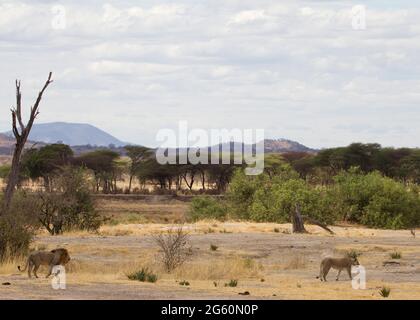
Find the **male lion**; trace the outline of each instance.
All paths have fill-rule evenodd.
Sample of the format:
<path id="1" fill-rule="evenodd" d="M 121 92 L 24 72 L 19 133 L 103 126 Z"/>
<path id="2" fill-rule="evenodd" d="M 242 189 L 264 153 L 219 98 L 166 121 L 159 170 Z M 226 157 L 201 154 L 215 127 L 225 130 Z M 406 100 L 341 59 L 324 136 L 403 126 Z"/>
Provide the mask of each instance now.
<path id="1" fill-rule="evenodd" d="M 352 278 L 351 272 L 351 268 L 354 264 L 354 266 L 358 266 L 359 264 L 357 257 L 351 257 L 337 258 L 327 257 L 322 260 L 322 261 L 320 265 L 320 276 L 315 278 L 320 278 L 321 281 L 327 281 L 326 277 L 328 273 L 331 268 L 338 270 L 339 270 L 336 280 L 338 281 L 339 279 L 340 274 L 343 269 L 346 269 L 351 280 Z"/>
<path id="2" fill-rule="evenodd" d="M 70 256 L 67 250 L 63 248 L 58 248 L 60 249 L 55 249 L 49 252 L 47 251 L 37 251 L 30 254 L 27 261 L 25 268 L 23 269 L 18 265 L 18 270 L 22 272 L 28 269 L 28 275 L 31 279 L 31 272 L 33 267 L 33 272 L 36 278 L 38 278 L 37 273 L 36 273 L 40 266 L 41 265 L 49 265 L 49 272 L 46 277 L 47 279 L 51 275 L 53 267 L 57 265 L 63 265 L 67 264 L 70 260 Z"/>

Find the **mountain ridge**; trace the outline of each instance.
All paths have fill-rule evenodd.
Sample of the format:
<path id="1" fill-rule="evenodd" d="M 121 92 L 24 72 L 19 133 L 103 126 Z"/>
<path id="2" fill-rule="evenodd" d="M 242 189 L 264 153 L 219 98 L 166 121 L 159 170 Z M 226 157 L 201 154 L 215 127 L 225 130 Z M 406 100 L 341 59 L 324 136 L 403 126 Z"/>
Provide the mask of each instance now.
<path id="1" fill-rule="evenodd" d="M 81 152 L 90 150 L 103 147 L 114 147 L 119 148 L 130 144 L 120 140 L 105 131 L 90 124 L 86 123 L 51 122 L 47 123 L 34 124 L 29 137 L 30 143 L 48 144 L 59 143 L 64 143 Z M 319 150 L 310 148 L 298 142 L 292 140 L 280 138 L 281 139 L 264 139 L 264 151 L 267 153 L 303 152 L 315 153 Z M 15 141 L 11 131 L 0 133 L 0 149 L 10 150 L 14 147 Z M 244 148 L 248 148 L 252 145 L 244 145 Z M 235 144 L 243 144 L 240 142 L 235 142 Z"/>
<path id="2" fill-rule="evenodd" d="M 43 142 L 49 144 L 60 142 L 72 146 L 84 145 L 101 146 L 105 147 L 111 145 L 122 146 L 127 144 L 101 129 L 87 123 L 56 122 L 50 122 L 48 123 L 44 123 L 34 124 L 30 133 L 29 138 L 30 140 Z M 12 135 L 11 131 L 3 133 L 10 136 Z"/>

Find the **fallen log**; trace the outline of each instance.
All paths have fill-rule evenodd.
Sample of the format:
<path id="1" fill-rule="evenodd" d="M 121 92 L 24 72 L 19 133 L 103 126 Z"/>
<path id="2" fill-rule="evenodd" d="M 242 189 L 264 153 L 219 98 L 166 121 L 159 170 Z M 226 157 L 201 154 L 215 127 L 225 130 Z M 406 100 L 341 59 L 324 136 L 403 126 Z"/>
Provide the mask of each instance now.
<path id="1" fill-rule="evenodd" d="M 327 225 L 317 220 L 307 216 L 302 216 L 303 220 L 304 220 L 312 224 L 314 224 L 322 228 L 327 231 L 331 234 L 335 234 L 334 233 L 331 229 L 329 229 Z"/>

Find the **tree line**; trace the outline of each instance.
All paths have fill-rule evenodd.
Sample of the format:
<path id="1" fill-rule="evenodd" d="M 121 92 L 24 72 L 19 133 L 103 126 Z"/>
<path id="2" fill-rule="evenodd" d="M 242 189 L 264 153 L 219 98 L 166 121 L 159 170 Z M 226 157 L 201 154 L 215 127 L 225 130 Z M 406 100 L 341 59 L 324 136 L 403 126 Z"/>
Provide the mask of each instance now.
<path id="1" fill-rule="evenodd" d="M 122 156 L 117 152 L 107 149 L 102 149 L 89 152 L 76 156 L 71 148 L 64 144 L 50 144 L 37 149 L 29 149 L 22 155 L 20 175 L 18 181 L 18 187 L 28 180 L 41 181 L 45 190 L 53 192 L 54 180 L 59 179 L 65 167 L 81 168 L 87 171 L 92 181 L 92 192 L 116 194 L 120 193 L 147 192 L 146 185 L 153 185 L 156 192 L 168 192 L 201 190 L 201 192 L 214 193 L 220 193 L 225 191 L 236 167 L 240 167 L 243 165 L 229 164 L 200 164 L 194 165 L 190 163 L 184 164 L 172 164 L 162 165 L 157 162 L 154 149 L 138 146 L 125 146 L 126 156 Z M 10 167 L 4 165 L 0 170 L 0 176 L 7 179 Z M 124 188 L 118 187 L 118 181 L 126 181 L 128 185 Z M 139 187 L 133 188 L 134 180 L 137 180 Z"/>
<path id="2" fill-rule="evenodd" d="M 323 150 L 314 155 L 306 153 L 288 153 L 282 154 L 283 159 L 287 161 L 300 175 L 301 177 L 309 180 L 313 179 L 314 183 L 323 184 L 329 184 L 333 182 L 333 177 L 344 170 L 348 170 L 353 167 L 358 167 L 363 173 L 367 173 L 377 171 L 388 177 L 407 183 L 420 184 L 420 149 L 406 148 L 384 148 L 377 144 L 371 144 L 353 143 L 346 147 L 331 148 Z"/>
<path id="3" fill-rule="evenodd" d="M 30 149 L 24 152 L 22 159 L 22 166 L 18 181 L 18 185 L 28 180 L 36 181 L 41 180 L 46 191 L 52 191 L 53 185 L 53 180 L 59 177 L 64 167 L 68 166 L 82 168 L 88 171 L 92 180 L 92 191 L 99 193 L 137 193 L 147 192 L 147 185 L 154 186 L 155 192 L 198 191 L 202 193 L 225 193 L 236 168 L 244 165 L 230 164 L 191 164 L 161 165 L 156 161 L 154 149 L 138 146 L 126 146 L 124 158 L 118 152 L 108 149 L 95 150 L 76 156 L 70 147 L 64 144 L 52 144 L 36 149 Z M 342 171 L 348 170 L 353 167 L 358 167 L 362 173 L 379 172 L 383 175 L 407 184 L 411 183 L 420 184 L 420 150 L 407 148 L 383 148 L 378 144 L 368 144 L 354 143 L 346 147 L 325 149 L 316 154 L 300 152 L 292 152 L 280 154 L 266 154 L 264 172 L 270 176 L 280 175 L 284 164 L 288 164 L 299 174 L 301 178 L 315 185 L 328 185 L 334 183 L 334 178 Z M 0 177 L 8 177 L 10 167 L 4 166 L 0 168 Z M 126 188 L 117 187 L 120 181 L 128 181 Z M 133 188 L 135 179 L 140 187 Z"/>

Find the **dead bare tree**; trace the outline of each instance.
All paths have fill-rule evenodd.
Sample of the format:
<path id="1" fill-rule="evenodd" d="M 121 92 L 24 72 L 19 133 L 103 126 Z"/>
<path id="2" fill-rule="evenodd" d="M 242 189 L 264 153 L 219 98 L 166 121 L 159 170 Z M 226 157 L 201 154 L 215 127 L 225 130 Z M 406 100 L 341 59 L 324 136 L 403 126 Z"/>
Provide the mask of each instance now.
<path id="1" fill-rule="evenodd" d="M 304 229 L 304 224 L 303 219 L 301 214 L 299 205 L 297 203 L 295 209 L 295 210 L 293 213 L 291 218 L 292 222 L 292 232 L 295 233 L 305 233 L 307 232 L 305 228 Z"/>
<path id="2" fill-rule="evenodd" d="M 3 209 L 0 213 L 0 215 L 5 212 L 8 211 L 15 188 L 18 182 L 21 163 L 21 155 L 35 119 L 39 113 L 39 105 L 45 90 L 52 82 L 52 73 L 50 72 L 47 80 L 39 93 L 34 105 L 31 108 L 29 120 L 26 125 L 24 123 L 22 119 L 21 92 L 21 85 L 20 81 L 16 80 L 16 108 L 11 107 L 12 119 L 12 131 L 16 141 L 9 177 L 8 177 L 6 189 L 4 195 Z"/>
<path id="3" fill-rule="evenodd" d="M 293 233 L 305 233 L 307 232 L 305 228 L 304 227 L 304 221 L 307 221 L 320 227 L 327 231 L 331 234 L 335 233 L 325 224 L 313 218 L 301 214 L 299 205 L 297 203 L 296 205 L 295 211 L 292 217 L 292 221 Z"/>

